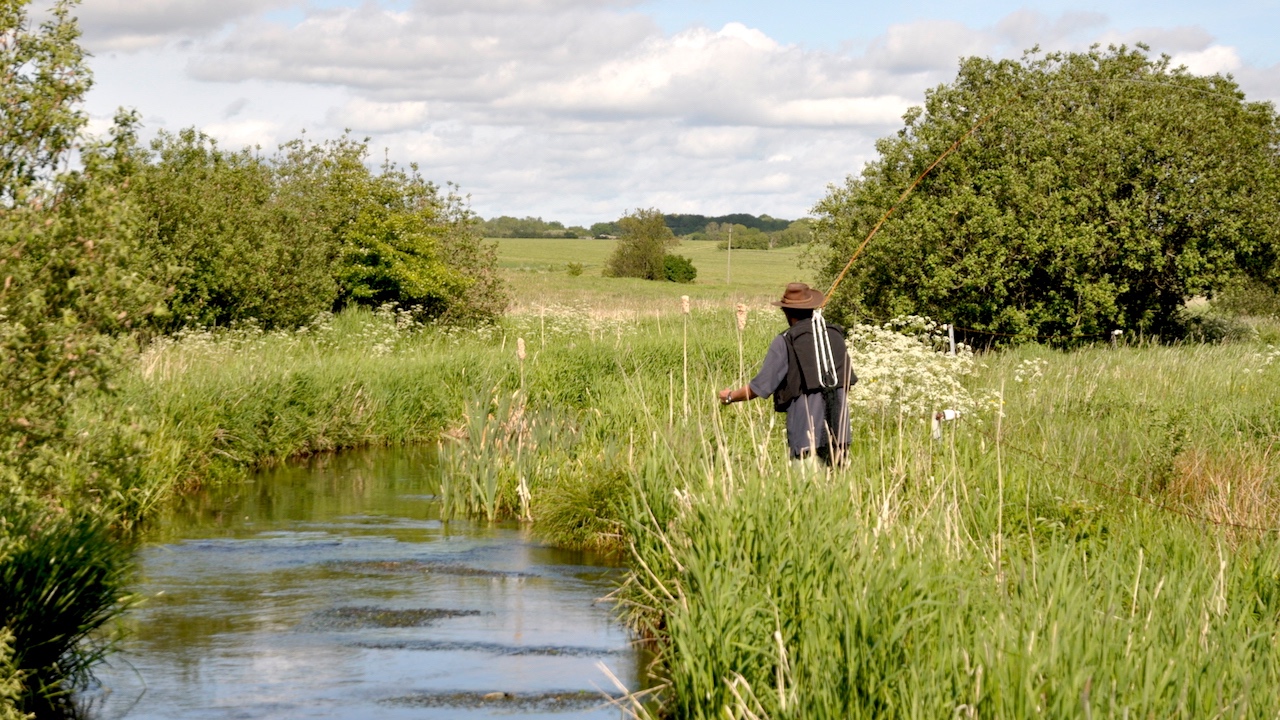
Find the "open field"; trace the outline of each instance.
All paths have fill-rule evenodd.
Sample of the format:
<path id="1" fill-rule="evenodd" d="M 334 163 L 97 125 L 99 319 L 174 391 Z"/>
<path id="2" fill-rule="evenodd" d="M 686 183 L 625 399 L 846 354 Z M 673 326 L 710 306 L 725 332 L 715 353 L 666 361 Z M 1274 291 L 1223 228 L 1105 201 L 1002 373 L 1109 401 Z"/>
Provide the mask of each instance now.
<path id="1" fill-rule="evenodd" d="M 497 244 L 499 265 L 513 289 L 513 312 L 529 312 L 550 305 L 582 305 L 622 315 L 660 311 L 679 312 L 679 295 L 687 295 L 704 307 L 726 307 L 742 301 L 756 306 L 776 299 L 787 282 L 813 280 L 813 271 L 800 266 L 802 247 L 792 247 L 773 250 L 732 250 L 730 282 L 726 282 L 726 251 L 718 250 L 714 242 L 683 242 L 672 251 L 690 258 L 698 271 L 698 278 L 691 285 L 622 278 L 605 278 L 600 274 L 616 241 L 588 239 L 517 239 L 503 238 L 491 240 Z M 584 265 L 583 275 L 576 277 L 568 275 L 567 266 L 571 261 Z"/>

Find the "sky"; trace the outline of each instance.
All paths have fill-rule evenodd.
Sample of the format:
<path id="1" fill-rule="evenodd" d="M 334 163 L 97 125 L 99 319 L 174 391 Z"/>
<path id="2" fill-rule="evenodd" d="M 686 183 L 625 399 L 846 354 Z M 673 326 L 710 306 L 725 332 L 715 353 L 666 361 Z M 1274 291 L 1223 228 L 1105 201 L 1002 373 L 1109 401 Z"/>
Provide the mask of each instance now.
<path id="1" fill-rule="evenodd" d="M 1035 44 L 1046 50 L 1085 50 L 1093 44 L 1144 43 L 1198 73 L 1231 73 L 1250 99 L 1280 102 L 1280 0 L 1229 0 L 1225 2 L 1056 0 L 1029 5 L 963 0 L 905 0 L 895 3 L 732 0 L 83 0 L 78 11 L 96 82 L 86 101 L 93 129 L 105 129 L 119 106 L 139 110 L 146 134 L 195 126 L 229 148 L 257 145 L 267 152 L 300 134 L 317 141 L 349 132 L 369 140 L 373 162 L 415 163 L 430 181 L 456 183 L 480 216 L 536 216 L 572 225 L 611 220 L 634 208 L 712 215 L 742 212 L 794 219 L 808 214 L 827 189 L 875 158 L 874 141 L 900 128 L 904 111 L 923 102 L 925 90 L 954 79 L 961 57 L 1016 58 Z"/>

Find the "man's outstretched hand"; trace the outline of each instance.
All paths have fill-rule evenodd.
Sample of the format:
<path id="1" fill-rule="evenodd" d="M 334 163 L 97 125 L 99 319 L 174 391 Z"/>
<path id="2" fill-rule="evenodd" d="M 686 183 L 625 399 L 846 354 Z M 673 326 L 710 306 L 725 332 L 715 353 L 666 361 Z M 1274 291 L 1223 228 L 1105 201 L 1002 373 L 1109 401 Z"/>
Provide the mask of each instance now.
<path id="1" fill-rule="evenodd" d="M 726 389 L 719 391 L 718 396 L 721 404 L 726 405 L 736 402 L 749 400 L 759 396 L 747 385 L 740 388 L 734 389 Z"/>

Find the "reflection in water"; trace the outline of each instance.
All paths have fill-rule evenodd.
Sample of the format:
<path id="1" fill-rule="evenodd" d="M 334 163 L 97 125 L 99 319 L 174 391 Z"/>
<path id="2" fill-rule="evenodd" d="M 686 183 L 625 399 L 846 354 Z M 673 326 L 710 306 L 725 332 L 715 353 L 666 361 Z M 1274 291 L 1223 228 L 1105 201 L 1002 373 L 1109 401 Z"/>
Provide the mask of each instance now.
<path id="1" fill-rule="evenodd" d="M 353 718 L 534 716 L 617 718 L 620 712 L 594 701 L 616 691 L 598 664 L 637 687 L 641 662 L 607 605 L 595 601 L 613 588 L 619 570 L 591 555 L 542 547 L 517 528 L 441 522 L 433 486 L 434 452 L 429 449 L 398 449 L 331 456 L 253 476 L 246 481 L 180 500 L 161 520 L 142 554 L 139 591 L 147 601 L 128 616 L 130 636 L 124 647 L 99 674 L 102 686 L 86 696 L 100 718 Z"/>

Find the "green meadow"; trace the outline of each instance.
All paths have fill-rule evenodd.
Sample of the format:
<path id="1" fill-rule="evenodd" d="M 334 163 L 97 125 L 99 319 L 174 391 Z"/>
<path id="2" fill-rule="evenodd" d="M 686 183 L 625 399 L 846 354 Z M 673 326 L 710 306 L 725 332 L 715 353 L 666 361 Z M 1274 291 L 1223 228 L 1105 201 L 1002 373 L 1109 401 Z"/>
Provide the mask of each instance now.
<path id="1" fill-rule="evenodd" d="M 801 266 L 803 248 L 798 246 L 768 250 L 721 250 L 711 241 L 684 241 L 671 252 L 690 258 L 699 273 L 694 283 L 687 284 L 653 282 L 630 278 L 605 278 L 601 273 L 615 244 L 613 240 L 583 239 L 525 239 L 503 238 L 489 240 L 497 245 L 499 267 L 510 284 L 516 312 L 546 305 L 584 304 L 593 307 L 631 313 L 678 310 L 681 294 L 704 303 L 763 302 L 777 298 L 785 284 L 791 281 L 812 282 L 815 275 L 812 269 Z M 582 274 L 574 277 L 566 271 L 570 262 L 582 264 Z"/>

